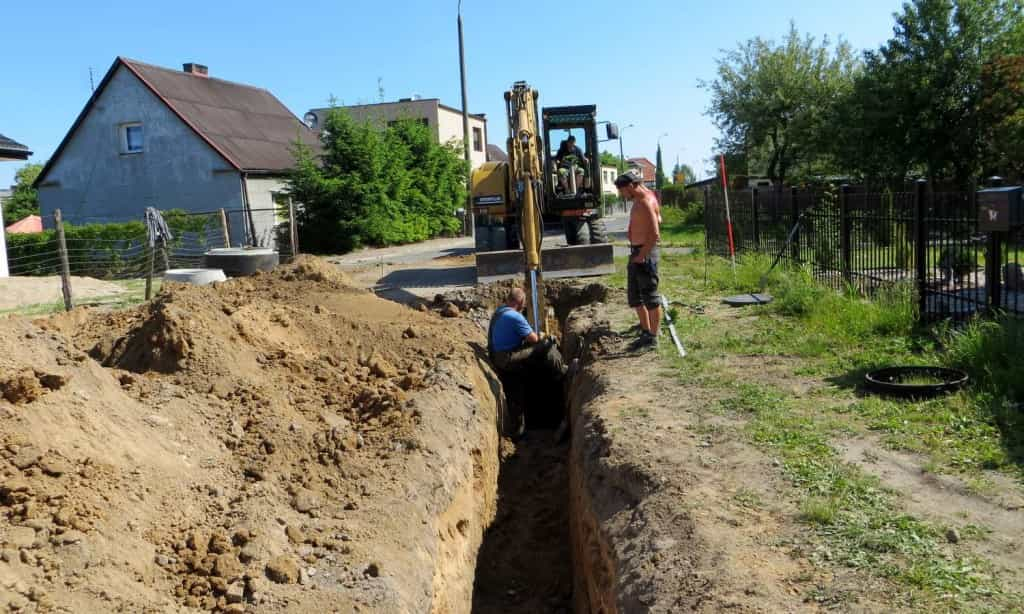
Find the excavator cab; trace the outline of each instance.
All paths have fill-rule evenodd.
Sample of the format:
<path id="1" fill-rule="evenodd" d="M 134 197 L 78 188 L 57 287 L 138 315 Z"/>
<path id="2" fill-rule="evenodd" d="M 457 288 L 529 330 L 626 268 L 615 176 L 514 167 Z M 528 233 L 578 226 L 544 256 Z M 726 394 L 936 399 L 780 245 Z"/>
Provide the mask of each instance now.
<path id="1" fill-rule="evenodd" d="M 566 241 L 571 246 L 607 243 L 605 224 L 601 218 L 602 200 L 600 177 L 601 173 L 597 131 L 597 105 L 543 107 L 542 114 L 544 140 L 550 145 L 546 151 L 545 169 L 548 180 L 545 184 L 546 213 L 561 218 Z M 576 143 L 571 149 L 563 146 L 571 141 Z"/>

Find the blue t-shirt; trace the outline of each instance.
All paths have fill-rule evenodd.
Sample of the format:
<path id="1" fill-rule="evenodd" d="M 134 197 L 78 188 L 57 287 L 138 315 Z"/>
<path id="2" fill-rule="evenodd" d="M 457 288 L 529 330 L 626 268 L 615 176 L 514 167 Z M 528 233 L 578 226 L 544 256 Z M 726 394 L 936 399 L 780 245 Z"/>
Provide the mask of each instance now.
<path id="1" fill-rule="evenodd" d="M 533 332 L 532 328 L 524 316 L 513 308 L 502 309 L 500 313 L 496 313 L 491 342 L 493 350 L 499 352 L 510 351 L 519 347 L 525 338 Z"/>

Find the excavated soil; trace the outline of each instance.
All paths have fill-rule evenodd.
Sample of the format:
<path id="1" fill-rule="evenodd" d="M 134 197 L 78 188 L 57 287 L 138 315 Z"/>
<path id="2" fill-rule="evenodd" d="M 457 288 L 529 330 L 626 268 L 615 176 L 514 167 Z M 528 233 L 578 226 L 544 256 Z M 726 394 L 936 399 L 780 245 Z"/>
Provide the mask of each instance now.
<path id="1" fill-rule="evenodd" d="M 496 379 L 467 340 L 481 332 L 469 319 L 443 318 L 375 298 L 317 261 L 306 259 L 272 273 L 201 288 L 170 285 L 155 301 L 126 312 L 103 313 L 82 309 L 46 320 L 10 319 L 0 322 L 0 604 L 14 611 L 67 612 L 426 612 L 464 612 L 471 605 L 475 555 L 495 510 L 498 457 Z"/>

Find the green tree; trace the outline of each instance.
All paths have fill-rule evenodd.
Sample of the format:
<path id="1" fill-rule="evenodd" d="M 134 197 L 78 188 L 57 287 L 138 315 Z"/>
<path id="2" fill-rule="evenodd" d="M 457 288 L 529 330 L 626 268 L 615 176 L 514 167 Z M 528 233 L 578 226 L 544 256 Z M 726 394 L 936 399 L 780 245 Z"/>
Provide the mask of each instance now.
<path id="1" fill-rule="evenodd" d="M 692 168 L 686 164 L 677 164 L 673 167 L 673 183 L 684 185 L 692 183 L 696 181 L 696 176 Z"/>
<path id="2" fill-rule="evenodd" d="M 757 158 L 763 157 L 764 173 L 781 185 L 798 166 L 811 164 L 827 152 L 828 121 L 833 103 L 852 86 L 856 62 L 849 45 L 841 40 L 833 47 L 827 38 L 819 44 L 810 36 L 801 36 L 793 23 L 781 45 L 758 37 L 747 41 L 717 61 L 717 77 L 712 83 L 702 82 L 701 86 L 710 90 L 712 100 L 708 112 L 722 133 L 717 145 L 732 157 L 742 156 L 745 160 L 743 166 L 751 167 Z"/>
<path id="3" fill-rule="evenodd" d="M 296 165 L 288 180 L 288 190 L 294 200 L 301 203 L 296 220 L 303 245 L 315 253 L 347 251 L 361 245 L 386 245 L 418 241 L 457 230 L 459 223 L 453 212 L 465 202 L 466 166 L 452 146 L 438 144 L 427 127 L 412 121 L 401 121 L 387 127 L 356 123 L 343 111 L 336 109 L 328 112 L 321 138 L 322 154 L 316 155 L 308 148 L 296 144 Z"/>
<path id="4" fill-rule="evenodd" d="M 998 56 L 987 63 L 982 72 L 982 97 L 979 109 L 982 115 L 983 136 L 982 141 L 985 146 L 985 174 L 1009 175 L 1018 178 L 1024 177 L 1024 55 Z"/>
<path id="5" fill-rule="evenodd" d="M 4 201 L 3 208 L 3 225 L 7 226 L 22 219 L 28 215 L 39 215 L 39 208 L 37 192 L 32 186 L 42 169 L 44 164 L 29 163 L 15 172 L 15 184 L 10 198 Z"/>
<path id="6" fill-rule="evenodd" d="M 666 182 L 666 177 L 664 173 L 662 153 L 662 149 L 659 142 L 657 149 L 656 156 L 656 174 L 655 178 L 656 182 L 656 189 L 661 190 Z"/>
<path id="7" fill-rule="evenodd" d="M 607 151 L 602 151 L 600 155 L 600 163 L 604 166 L 613 166 L 617 169 L 628 169 L 628 164 L 618 156 L 615 155 Z"/>
<path id="8" fill-rule="evenodd" d="M 865 67 L 842 111 L 845 134 L 836 140 L 844 147 L 843 158 L 850 167 L 869 174 L 883 166 L 896 173 L 919 168 L 931 179 L 950 178 L 965 186 L 981 171 L 990 145 L 988 127 L 1001 124 L 1000 111 L 1012 116 L 1015 110 L 996 103 L 986 107 L 986 81 L 990 86 L 1010 74 L 992 63 L 999 58 L 1021 53 L 1024 24 L 1021 5 L 1017 0 L 913 0 L 904 4 L 902 13 L 895 16 L 894 36 L 877 51 L 865 53 Z"/>

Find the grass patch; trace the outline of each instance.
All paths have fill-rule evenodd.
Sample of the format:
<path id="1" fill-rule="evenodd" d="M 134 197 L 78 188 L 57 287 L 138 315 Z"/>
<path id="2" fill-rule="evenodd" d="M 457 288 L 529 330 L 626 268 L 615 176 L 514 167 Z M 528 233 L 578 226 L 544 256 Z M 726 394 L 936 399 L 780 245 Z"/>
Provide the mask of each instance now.
<path id="1" fill-rule="evenodd" d="M 115 310 L 128 308 L 145 302 L 145 279 L 130 279 L 126 280 L 116 280 L 111 282 L 123 287 L 125 292 L 109 295 L 78 298 L 73 297 L 73 302 L 76 307 L 81 306 L 102 307 Z M 27 305 L 7 310 L 0 310 L 0 316 L 43 316 L 63 312 L 65 308 L 63 298 L 57 301 Z M 152 292 L 153 296 L 159 293 L 162 286 L 162 279 L 154 278 L 152 286 Z"/>
<path id="2" fill-rule="evenodd" d="M 841 460 L 829 443 L 832 431 L 815 418 L 815 410 L 804 408 L 769 387 L 745 384 L 734 395 L 720 402 L 720 406 L 748 415 L 747 433 L 752 440 L 781 460 L 784 474 L 800 492 L 799 519 L 815 530 L 823 545 L 813 556 L 867 573 L 882 576 L 919 593 L 918 597 L 959 607 L 1000 595 L 1002 589 L 986 562 L 969 557 L 953 557 L 939 546 L 943 530 L 903 512 L 900 507 L 898 494 L 884 488 L 876 478 Z"/>

